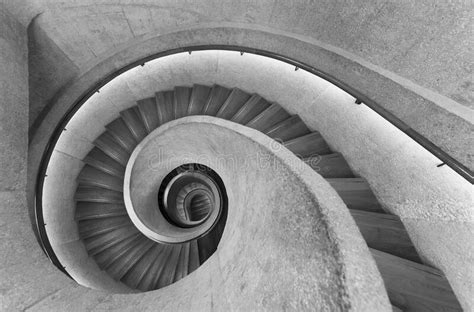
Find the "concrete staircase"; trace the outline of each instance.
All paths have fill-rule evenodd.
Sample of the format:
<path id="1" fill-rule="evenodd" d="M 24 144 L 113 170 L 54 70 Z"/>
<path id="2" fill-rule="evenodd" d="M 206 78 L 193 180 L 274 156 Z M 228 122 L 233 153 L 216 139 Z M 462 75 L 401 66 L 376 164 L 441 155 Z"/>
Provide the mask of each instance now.
<path id="1" fill-rule="evenodd" d="M 76 217 L 80 235 L 89 253 L 95 260 L 101 269 L 107 272 L 115 279 L 134 289 L 145 291 L 158 289 L 178 281 L 195 270 L 209 258 L 217 248 L 225 225 L 225 220 L 218 222 L 212 230 L 203 237 L 179 244 L 162 244 L 151 240 L 137 230 L 127 215 L 123 199 L 123 179 L 126 165 L 134 148 L 152 131 L 168 121 L 192 115 L 208 115 L 229 120 L 260 131 L 282 144 L 308 165 L 308 170 L 314 170 L 323 176 L 338 193 L 347 206 L 372 252 L 384 281 L 394 310 L 409 311 L 462 311 L 460 306 L 448 282 L 440 271 L 423 264 L 400 219 L 386 212 L 373 193 L 367 181 L 353 173 L 341 154 L 331 150 L 319 132 L 309 129 L 298 116 L 290 114 L 277 104 L 268 102 L 257 94 L 249 94 L 239 89 L 230 89 L 217 85 L 211 86 L 195 85 L 191 87 L 176 87 L 173 91 L 158 92 L 155 97 L 138 101 L 136 106 L 121 112 L 119 117 L 106 126 L 106 131 L 95 140 L 95 146 L 84 159 L 85 164 L 77 179 L 78 187 L 75 196 L 76 204 Z"/>

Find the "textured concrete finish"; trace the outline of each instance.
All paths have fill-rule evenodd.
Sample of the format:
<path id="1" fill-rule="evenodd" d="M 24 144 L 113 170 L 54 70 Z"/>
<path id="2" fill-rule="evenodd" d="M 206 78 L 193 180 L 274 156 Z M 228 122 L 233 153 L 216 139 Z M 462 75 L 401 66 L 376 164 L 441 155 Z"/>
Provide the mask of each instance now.
<path id="1" fill-rule="evenodd" d="M 28 28 L 28 49 L 29 53 L 28 57 L 29 73 L 30 106 L 29 125 L 31 126 L 34 121 L 41 113 L 44 108 L 53 98 L 58 89 L 64 88 L 71 81 L 77 76 L 80 71 L 76 66 L 64 53 L 37 23 L 38 19 L 34 18 Z M 49 64 L 45 69 L 44 64 Z"/>
<path id="2" fill-rule="evenodd" d="M 122 75 L 105 87 L 89 101 L 84 106 L 68 125 L 65 135 L 80 134 L 82 140 L 75 140 L 74 149 L 78 151 L 81 158 L 91 145 L 90 140 L 102 132 L 104 128 L 94 125 L 83 127 L 85 123 L 90 124 L 90 120 L 106 123 L 117 116 L 119 111 L 133 105 L 136 100 L 152 95 L 156 91 L 167 90 L 177 85 L 191 85 L 197 83 L 210 85 L 217 82 L 229 87 L 239 87 L 248 92 L 257 92 L 269 100 L 276 101 L 291 113 L 297 113 L 314 129 L 319 130 L 334 150 L 342 152 L 353 169 L 367 179 L 380 201 L 389 211 L 400 216 L 407 225 L 418 251 L 426 261 L 443 270 L 460 300 L 466 306 L 472 306 L 471 290 L 474 284 L 471 275 L 465 273 L 464 268 L 473 260 L 465 250 L 473 242 L 468 230 L 473 228 L 474 216 L 472 210 L 472 186 L 447 167 L 437 168 L 438 160 L 364 105 L 355 105 L 352 97 L 328 83 L 302 70 L 295 71 L 292 66 L 262 57 L 234 52 L 195 52 L 190 55 L 185 53 L 147 63 L 144 67 L 138 67 Z M 417 221 L 443 225 L 441 230 L 456 233 L 456 222 L 460 222 L 466 228 L 455 235 L 462 244 L 452 244 L 450 237 L 445 236 L 430 240 L 431 232 L 418 231 L 408 224 L 416 225 Z M 436 252 L 439 246 L 451 246 L 452 252 L 448 255 Z M 58 144 L 60 150 L 67 150 L 68 140 L 61 140 L 64 144 Z M 470 154 L 473 147 L 465 147 Z M 133 83 L 126 83 L 131 78 L 135 79 Z"/>
<path id="3" fill-rule="evenodd" d="M 293 38 L 290 33 L 276 33 L 266 28 L 258 30 L 230 27 L 224 27 L 220 25 L 211 25 L 207 28 L 195 29 L 168 34 L 138 42 L 118 53 L 114 52 L 112 56 L 97 64 L 91 64 L 91 70 L 84 73 L 69 87 L 61 91 L 49 107 L 53 110 L 47 115 L 38 129 L 34 129 L 31 147 L 32 163 L 37 161 L 36 156 L 44 147 L 45 141 L 51 134 L 54 127 L 70 106 L 90 88 L 103 77 L 141 57 L 173 48 L 206 43 L 211 44 L 229 44 L 255 47 L 289 56 L 313 66 L 331 74 L 374 99 L 393 113 L 402 117 L 416 130 L 426 136 L 466 165 L 472 167 L 472 152 L 464 150 L 466 146 L 470 146 L 468 139 L 472 132 L 473 125 L 467 121 L 472 114 L 472 110 L 445 110 L 443 105 L 446 101 L 438 96 L 428 99 L 415 93 L 419 91 L 385 76 L 385 71 L 354 59 L 338 50 L 334 51 L 317 41 L 304 37 Z M 162 73 L 174 76 L 174 70 L 170 69 Z M 32 165 L 30 172 L 34 174 L 36 165 Z"/>
<path id="4" fill-rule="evenodd" d="M 157 129 L 142 142 L 141 149 L 135 150 L 132 163 L 130 183 L 123 188 L 129 188 L 132 199 L 139 193 L 147 198 L 143 191 L 151 192 L 150 197 L 156 198 L 156 192 L 142 185 L 160 183 L 160 178 L 179 165 L 191 162 L 201 163 L 214 169 L 224 181 L 229 199 L 229 213 L 226 228 L 216 254 L 222 274 L 222 289 L 232 309 L 251 310 L 307 310 L 318 306 L 322 310 L 379 310 L 388 309 L 383 287 L 366 246 L 345 206 L 335 192 L 324 179 L 309 168 L 288 150 L 261 133 L 234 123 L 210 117 L 185 117 L 169 123 Z"/>
<path id="5" fill-rule="evenodd" d="M 26 169 L 27 148 L 28 140 L 26 123 L 28 118 L 28 73 L 27 58 L 26 31 L 23 26 L 16 21 L 5 9 L 3 5 L 0 5 L 0 114 L 0 166 L 0 191 L 21 191 L 25 189 L 26 183 Z"/>
<path id="6" fill-rule="evenodd" d="M 470 16 L 472 9 L 469 2 L 443 3 L 404 1 L 398 2 L 379 0 L 369 2 L 297 1 L 288 2 L 275 0 L 257 1 L 166 1 L 158 3 L 149 0 L 131 1 L 104 0 L 100 1 L 87 0 L 78 2 L 59 2 L 50 0 L 32 1 L 3 1 L 26 25 L 39 12 L 38 24 L 70 59 L 81 68 L 95 59 L 130 42 L 154 33 L 165 33 L 175 27 L 188 27 L 211 22 L 219 23 L 228 22 L 238 23 L 252 27 L 267 26 L 274 29 L 288 31 L 301 36 L 309 36 L 359 56 L 373 64 L 380 66 L 466 105 L 472 105 L 472 83 L 469 64 L 472 56 L 469 49 L 471 20 Z"/>
<path id="7" fill-rule="evenodd" d="M 28 103 L 28 78 L 26 29 L 12 18 L 5 10 L 4 6 L 0 3 L 0 132 L 1 136 L 0 143 L 0 294 L 0 311 L 18 311 L 23 310 L 62 289 L 67 289 L 75 283 L 52 266 L 43 253 L 32 230 L 32 226 L 28 213 L 25 188 L 26 188 Z"/>
<path id="8" fill-rule="evenodd" d="M 419 219 L 404 219 L 403 221 L 409 233 L 414 244 L 422 250 L 425 257 L 431 263 L 447 272 L 452 271 L 450 274 L 450 281 L 455 291 L 458 291 L 460 302 L 464 304 L 464 311 L 474 311 L 474 304 L 472 298 L 474 291 L 474 222 L 457 222 L 443 220 L 437 221 L 430 221 Z"/>
<path id="9" fill-rule="evenodd" d="M 31 258 L 40 250 L 35 243 L 29 250 L 25 261 L 31 261 L 31 265 L 26 267 L 19 264 L 0 271 L 5 278 L 1 280 L 1 287 L 8 290 L 0 308 L 6 310 L 61 311 L 79 307 L 89 310 L 154 311 L 299 310 L 312 310 L 316 307 L 333 311 L 391 311 L 382 281 L 363 239 L 343 202 L 325 180 L 299 160 L 292 153 L 259 132 L 233 123 L 208 117 L 188 117 L 170 123 L 158 130 L 161 144 L 154 147 L 165 146 L 167 153 L 178 153 L 178 157 L 171 158 L 169 165 L 173 166 L 185 162 L 194 161 L 206 164 L 216 169 L 226 185 L 229 198 L 229 214 L 226 229 L 216 253 L 194 273 L 166 288 L 146 293 L 122 295 L 115 295 L 76 286 L 42 257 Z M 23 250 L 34 241 L 31 233 L 23 231 L 27 224 L 12 224 L 10 229 L 19 231 L 6 238 L 18 245 L 17 250 Z M 62 245 L 60 257 L 75 256 L 81 247 L 75 241 Z M 91 284 L 95 276 L 82 276 Z M 83 268 L 91 269 L 84 258 Z M 157 168 L 152 163 L 151 174 Z M 262 196 L 247 196 L 255 192 Z M 71 254 L 63 253 L 66 247 Z"/>
<path id="10" fill-rule="evenodd" d="M 47 235 L 58 259 L 72 277 L 81 285 L 95 289 L 105 289 L 118 293 L 127 293 L 134 292 L 123 284 L 112 279 L 110 275 L 100 269 L 94 259 L 90 257 L 83 243 L 79 237 L 77 223 L 75 219 L 75 206 L 74 196 L 77 186 L 76 179 L 84 164 L 82 160 L 92 147 L 92 144 L 75 133 L 80 131 L 71 127 L 74 131 L 69 128 L 63 134 L 55 147 L 55 150 L 51 156 L 43 190 L 43 215 Z M 102 116 L 110 115 L 110 111 L 106 111 Z M 77 115 L 75 120 L 70 122 L 72 126 L 77 119 Z M 94 110 L 88 111 L 97 114 Z M 94 130 L 93 126 L 87 129 Z M 93 105 L 93 100 L 89 102 Z"/>

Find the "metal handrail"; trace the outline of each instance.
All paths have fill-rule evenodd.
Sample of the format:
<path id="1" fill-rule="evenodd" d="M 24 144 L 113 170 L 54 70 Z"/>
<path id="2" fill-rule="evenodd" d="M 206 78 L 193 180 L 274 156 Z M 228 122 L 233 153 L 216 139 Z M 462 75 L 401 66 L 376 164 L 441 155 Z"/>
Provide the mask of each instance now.
<path id="1" fill-rule="evenodd" d="M 231 45 L 201 45 L 197 46 L 191 46 L 172 49 L 153 54 L 133 62 L 108 75 L 88 90 L 77 100 L 74 103 L 56 127 L 44 151 L 40 165 L 36 186 L 36 197 L 35 214 L 40 244 L 48 257 L 59 269 L 69 276 L 65 269 L 60 263 L 53 250 L 46 233 L 43 215 L 42 202 L 42 192 L 46 175 L 47 166 L 55 146 L 63 130 L 71 118 L 84 103 L 95 93 L 102 87 L 119 75 L 137 66 L 142 66 L 147 62 L 159 58 L 178 53 L 209 50 L 223 50 L 254 54 L 272 58 L 293 65 L 296 69 L 300 68 L 325 80 L 333 84 L 346 92 L 355 98 L 358 104 L 363 103 L 426 149 L 428 151 L 441 160 L 443 166 L 444 163 L 472 184 L 474 183 L 474 175 L 471 170 L 437 146 L 428 139 L 413 129 L 397 117 L 381 106 L 360 92 L 327 73 L 302 62 L 294 60 L 286 56 L 269 51 L 246 47 Z M 34 132 L 36 127 L 32 127 L 30 131 L 30 135 Z"/>

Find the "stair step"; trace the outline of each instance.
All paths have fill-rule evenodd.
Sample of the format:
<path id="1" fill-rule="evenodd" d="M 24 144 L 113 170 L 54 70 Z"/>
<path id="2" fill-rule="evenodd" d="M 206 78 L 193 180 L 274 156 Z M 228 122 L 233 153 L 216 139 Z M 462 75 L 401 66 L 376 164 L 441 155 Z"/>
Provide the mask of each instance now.
<path id="1" fill-rule="evenodd" d="M 144 125 L 144 122 L 141 117 L 138 107 L 135 106 L 121 112 L 120 114 L 125 123 L 137 142 L 141 142 L 145 138 L 147 134 L 147 130 Z"/>
<path id="2" fill-rule="evenodd" d="M 99 219 L 113 217 L 122 216 L 126 216 L 127 212 L 125 206 L 122 204 L 106 204 L 102 203 L 82 202 L 78 202 L 76 205 L 75 220 L 79 221 L 86 220 Z"/>
<path id="3" fill-rule="evenodd" d="M 108 203 L 117 204 L 123 204 L 123 194 L 120 192 L 110 190 L 96 187 L 92 187 L 82 186 L 80 184 L 76 191 L 75 196 L 75 201 L 82 202 Z"/>
<path id="4" fill-rule="evenodd" d="M 128 128 L 125 122 L 122 118 L 117 118 L 106 126 L 106 128 L 110 134 L 115 140 L 118 143 L 126 150 L 131 153 L 137 144 L 135 138 L 131 132 Z"/>
<path id="5" fill-rule="evenodd" d="M 84 160 L 85 163 L 91 166 L 104 172 L 123 179 L 125 171 L 125 167 L 110 157 L 97 147 L 94 147 L 87 155 Z"/>
<path id="6" fill-rule="evenodd" d="M 215 228 L 205 236 L 197 240 L 198 244 L 199 261 L 201 265 L 202 264 L 213 254 L 216 249 L 217 245 L 214 238 L 215 234 Z"/>
<path id="7" fill-rule="evenodd" d="M 214 85 L 211 90 L 208 100 L 203 110 L 202 114 L 206 115 L 215 116 L 225 101 L 229 96 L 231 92 L 231 90 L 227 88 L 218 85 Z"/>
<path id="8" fill-rule="evenodd" d="M 102 270 L 105 270 L 119 257 L 136 246 L 143 239 L 143 235 L 133 235 L 125 239 L 94 255 L 94 259 Z"/>
<path id="9" fill-rule="evenodd" d="M 87 250 L 90 255 L 94 255 L 99 253 L 133 236 L 141 236 L 142 234 L 137 230 L 135 226 L 131 225 L 130 226 L 119 228 L 110 232 L 89 238 L 84 240 Z"/>
<path id="10" fill-rule="evenodd" d="M 373 193 L 369 185 L 365 179 L 361 178 L 340 178 L 335 179 L 326 179 L 337 192 L 349 209 L 353 209 L 373 212 L 385 213 L 379 202 Z"/>
<path id="11" fill-rule="evenodd" d="M 145 277 L 146 275 L 151 273 L 149 271 L 158 255 L 162 252 L 163 248 L 156 242 L 139 261 L 123 278 L 123 282 L 127 285 L 134 289 L 137 289 L 140 283 Z"/>
<path id="12" fill-rule="evenodd" d="M 159 120 L 159 124 L 162 125 L 174 119 L 174 110 L 173 106 L 174 100 L 174 92 L 172 91 L 166 91 L 162 92 L 157 92 L 155 98 L 156 98 L 157 108 Z"/>
<path id="13" fill-rule="evenodd" d="M 229 120 L 234 116 L 237 112 L 247 101 L 250 97 L 250 95 L 238 88 L 234 88 L 231 92 L 229 96 L 220 108 L 216 115 L 217 117 Z"/>
<path id="14" fill-rule="evenodd" d="M 147 274 L 143 278 L 140 282 L 137 288 L 143 291 L 152 290 L 157 289 L 158 280 L 165 266 L 167 260 L 173 249 L 173 245 L 160 245 L 161 249 L 154 261 Z"/>
<path id="15" fill-rule="evenodd" d="M 153 241 L 143 236 L 142 235 L 142 240 L 138 242 L 130 249 L 116 256 L 116 260 L 109 265 L 106 270 L 109 274 L 118 280 L 122 279 L 127 272 L 133 267 L 150 248 L 154 245 Z"/>
<path id="16" fill-rule="evenodd" d="M 284 146 L 294 153 L 294 154 L 300 158 L 306 158 L 315 156 L 320 155 L 330 154 L 331 152 L 327 144 L 320 134 L 319 132 L 312 132 L 312 133 L 284 142 Z"/>
<path id="17" fill-rule="evenodd" d="M 257 94 L 253 94 L 249 99 L 239 110 L 232 118 L 231 121 L 245 125 L 254 118 L 261 113 L 271 105 L 268 102 Z"/>
<path id="18" fill-rule="evenodd" d="M 91 166 L 86 164 L 81 171 L 77 179 L 80 184 L 86 186 L 95 186 L 107 189 L 116 191 L 121 192 L 123 191 L 123 180 L 95 168 Z"/>
<path id="19" fill-rule="evenodd" d="M 371 248 L 391 254 L 409 260 L 420 263 L 422 262 L 403 224 L 398 216 L 382 213 L 378 213 L 356 210 L 349 210 L 367 244 Z"/>
<path id="20" fill-rule="evenodd" d="M 137 101 L 138 108 L 141 118 L 148 133 L 152 132 L 155 129 L 160 125 L 160 122 L 158 114 L 156 99 L 157 98 L 153 97 Z"/>
<path id="21" fill-rule="evenodd" d="M 376 262 L 385 284 L 391 303 L 397 307 L 404 311 L 463 311 L 457 300 L 447 280 L 439 270 L 379 251 L 371 249 L 372 254 Z"/>
<path id="22" fill-rule="evenodd" d="M 275 103 L 269 107 L 246 124 L 247 126 L 255 129 L 265 133 L 269 129 L 283 121 L 289 118 L 291 116 L 279 105 Z"/>
<path id="23" fill-rule="evenodd" d="M 354 176 L 349 166 L 344 158 L 341 154 L 337 153 L 325 155 L 320 155 L 312 157 L 305 158 L 304 161 L 307 164 L 314 170 L 318 173 L 325 178 L 353 178 Z"/>
<path id="24" fill-rule="evenodd" d="M 171 253 L 167 260 L 164 264 L 164 267 L 160 274 L 157 285 L 157 288 L 161 288 L 170 284 L 174 282 L 173 281 L 177 267 L 178 260 L 181 250 L 182 246 L 180 245 L 173 245 L 173 248 Z"/>
<path id="25" fill-rule="evenodd" d="M 132 225 L 131 219 L 127 216 L 119 216 L 103 219 L 96 219 L 79 221 L 78 227 L 79 229 L 79 234 L 82 239 L 88 238 L 109 232 L 110 232 L 118 228 L 125 227 Z"/>
<path id="26" fill-rule="evenodd" d="M 173 279 L 173 283 L 183 278 L 188 275 L 189 254 L 190 248 L 190 242 L 181 244 L 181 249 L 177 264 L 176 265 L 176 271 Z"/>
<path id="27" fill-rule="evenodd" d="M 194 240 L 190 242 L 189 254 L 189 258 L 188 273 L 189 274 L 196 270 L 199 266 L 200 265 L 199 258 L 199 253 L 197 240 Z"/>
<path id="28" fill-rule="evenodd" d="M 110 133 L 105 132 L 101 135 L 94 141 L 94 145 L 103 151 L 108 156 L 116 161 L 120 164 L 125 167 L 127 163 L 130 156 L 130 153 L 126 150 L 112 137 Z"/>
<path id="29" fill-rule="evenodd" d="M 211 87 L 195 84 L 192 91 L 188 108 L 188 115 L 197 115 L 202 114 L 207 102 L 208 102 L 211 91 Z"/>
<path id="30" fill-rule="evenodd" d="M 186 116 L 187 114 L 190 97 L 190 96 L 192 89 L 188 87 L 175 87 L 174 90 L 174 113 L 175 119 L 181 118 Z"/>
<path id="31" fill-rule="evenodd" d="M 269 129 L 265 131 L 266 135 L 280 142 L 283 142 L 291 140 L 311 133 L 310 129 L 306 125 L 298 115 L 294 115 L 279 123 L 275 125 Z"/>

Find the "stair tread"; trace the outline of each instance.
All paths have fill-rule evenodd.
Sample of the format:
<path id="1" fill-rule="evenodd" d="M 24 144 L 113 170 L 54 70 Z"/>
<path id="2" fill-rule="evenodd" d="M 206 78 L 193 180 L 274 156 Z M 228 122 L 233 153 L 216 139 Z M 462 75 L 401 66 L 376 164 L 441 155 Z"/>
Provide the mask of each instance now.
<path id="1" fill-rule="evenodd" d="M 205 107 L 203 109 L 202 114 L 205 115 L 215 116 L 231 92 L 231 90 L 227 88 L 218 85 L 214 85 L 211 90 L 208 100 L 206 103 Z"/>
<path id="2" fill-rule="evenodd" d="M 197 240 L 194 240 L 190 242 L 189 254 L 189 258 L 188 273 L 190 273 L 192 272 L 198 268 L 200 264 L 199 257 L 198 245 Z"/>
<path id="3" fill-rule="evenodd" d="M 146 135 L 148 134 L 138 108 L 139 107 L 135 106 L 120 112 L 120 114 L 126 125 L 134 137 L 137 142 L 141 142 Z"/>
<path id="4" fill-rule="evenodd" d="M 136 245 L 117 256 L 115 261 L 114 261 L 108 266 L 106 270 L 114 277 L 119 280 L 137 263 L 146 252 L 153 246 L 154 242 L 142 235 L 142 239 L 136 243 Z"/>
<path id="5" fill-rule="evenodd" d="M 250 97 L 250 95 L 238 88 L 234 88 L 231 92 L 228 97 L 220 108 L 215 117 L 217 117 L 230 120 L 237 112 L 247 101 Z"/>
<path id="6" fill-rule="evenodd" d="M 102 234 L 85 239 L 84 240 L 87 249 L 90 255 L 94 255 L 108 248 L 109 248 L 125 239 L 126 239 L 132 236 L 138 236 L 142 235 L 136 228 L 135 226 L 131 225 L 130 226 L 118 228 L 112 231 Z"/>
<path id="7" fill-rule="evenodd" d="M 188 115 L 197 115 L 202 114 L 206 104 L 208 102 L 211 91 L 211 87 L 195 84 L 192 91 L 189 104 L 188 107 Z"/>
<path id="8" fill-rule="evenodd" d="M 173 279 L 173 283 L 183 278 L 188 275 L 188 271 L 189 255 L 190 246 L 189 242 L 181 244 L 181 249 L 177 264 L 176 265 L 176 269 L 175 274 Z"/>
<path id="9" fill-rule="evenodd" d="M 79 234 L 83 239 L 102 234 L 109 232 L 118 228 L 125 227 L 132 225 L 131 219 L 127 216 L 118 216 L 116 217 L 112 217 L 104 219 L 96 219 L 79 221 L 78 227 L 79 229 Z"/>
<path id="10" fill-rule="evenodd" d="M 135 289 L 139 286 L 140 282 L 144 279 L 146 274 L 149 274 L 149 271 L 153 264 L 155 259 L 162 250 L 160 244 L 155 243 L 143 256 L 135 266 L 125 275 L 123 279 L 124 283 Z"/>
<path id="11" fill-rule="evenodd" d="M 160 245 L 161 249 L 149 270 L 149 273 L 145 275 L 143 279 L 140 282 L 137 288 L 141 290 L 148 290 L 157 289 L 157 283 L 162 271 L 164 268 L 164 264 L 168 258 L 172 250 L 172 245 Z"/>
<path id="12" fill-rule="evenodd" d="M 310 129 L 306 125 L 299 116 L 295 115 L 284 120 L 265 131 L 266 135 L 280 142 L 288 141 L 311 133 Z"/>
<path id="13" fill-rule="evenodd" d="M 160 277 L 158 280 L 158 288 L 160 288 L 168 285 L 172 283 L 174 278 L 180 253 L 181 253 L 182 245 L 174 245 L 171 253 L 169 257 L 164 265 L 164 268 L 160 275 Z"/>
<path id="14" fill-rule="evenodd" d="M 105 127 L 113 138 L 114 138 L 116 142 L 120 144 L 124 149 L 131 153 L 137 144 L 137 142 L 131 131 L 128 128 L 123 118 L 119 117 L 107 125 Z"/>
<path id="15" fill-rule="evenodd" d="M 270 103 L 258 95 L 254 93 L 248 100 L 237 112 L 232 118 L 231 121 L 244 125 L 246 124 L 266 109 L 270 106 Z"/>
<path id="16" fill-rule="evenodd" d="M 75 218 L 77 221 L 112 217 L 119 216 L 123 216 L 127 215 L 126 207 L 122 204 L 111 204 L 83 202 L 78 202 L 76 205 Z"/>
<path id="17" fill-rule="evenodd" d="M 213 228 L 207 235 L 197 240 L 198 246 L 199 256 L 199 260 L 200 264 L 202 264 L 213 254 L 216 249 L 217 245 L 215 237 L 216 235 L 216 227 Z"/>
<path id="18" fill-rule="evenodd" d="M 344 158 L 340 153 L 335 153 L 331 154 L 323 155 L 319 155 L 312 157 L 308 157 L 304 159 L 304 162 L 310 166 L 314 170 L 318 173 L 325 178 L 353 178 L 354 176 L 348 164 Z"/>
<path id="19" fill-rule="evenodd" d="M 76 191 L 75 196 L 75 201 L 89 202 L 110 203 L 119 204 L 123 204 L 123 193 L 107 189 L 96 187 L 83 186 L 79 184 L 79 186 Z"/>
<path id="20" fill-rule="evenodd" d="M 377 199 L 373 193 L 369 185 L 365 179 L 361 178 L 329 178 L 331 179 L 326 179 L 336 191 L 345 203 L 350 209 L 362 210 L 376 212 L 384 213 L 385 212 Z"/>
<path id="21" fill-rule="evenodd" d="M 95 147 L 96 146 L 112 159 L 113 159 L 123 166 L 127 166 L 126 165 L 131 154 L 126 150 L 112 137 L 110 133 L 105 132 L 97 138 L 94 142 Z"/>
<path id="22" fill-rule="evenodd" d="M 383 213 L 379 213 L 356 210 L 349 210 L 367 244 L 371 248 L 381 251 L 416 262 L 422 263 L 420 258 L 403 224 L 398 216 Z"/>
<path id="23" fill-rule="evenodd" d="M 437 311 L 441 310 L 458 311 L 463 311 L 447 280 L 439 270 L 377 250 L 371 249 L 372 254 L 376 262 L 383 279 L 392 304 L 398 307 L 402 310 L 413 311 Z"/>
<path id="24" fill-rule="evenodd" d="M 123 180 L 114 176 L 97 169 L 91 166 L 86 164 L 81 171 L 77 179 L 78 182 L 83 185 L 96 186 L 116 191 L 122 192 L 123 188 Z"/>
<path id="25" fill-rule="evenodd" d="M 159 124 L 162 125 L 174 119 L 174 111 L 173 107 L 174 97 L 174 92 L 172 91 L 166 91 L 162 92 L 157 92 L 155 98 L 156 98 L 157 108 L 159 120 Z"/>
<path id="26" fill-rule="evenodd" d="M 103 270 L 105 270 L 119 257 L 135 246 L 143 239 L 143 235 L 133 235 L 95 254 L 94 257 L 95 261 L 99 264 L 99 267 Z"/>
<path id="27" fill-rule="evenodd" d="M 87 155 L 84 160 L 85 163 L 98 169 L 102 171 L 115 176 L 119 178 L 124 178 L 125 167 L 110 157 L 97 147 L 94 147 Z"/>
<path id="28" fill-rule="evenodd" d="M 300 158 L 306 158 L 315 156 L 320 155 L 330 154 L 331 152 L 327 144 L 320 134 L 319 132 L 312 132 L 312 133 L 287 141 L 282 144 Z"/>
<path id="29" fill-rule="evenodd" d="M 152 97 L 153 98 L 148 98 L 137 101 L 138 109 L 141 117 L 144 123 L 145 128 L 146 128 L 148 133 L 149 133 L 158 127 L 160 124 L 157 107 L 156 98 Z"/>
<path id="30" fill-rule="evenodd" d="M 274 103 L 246 124 L 247 126 L 255 129 L 265 133 L 266 131 L 270 129 L 277 124 L 289 118 L 291 116 L 279 105 Z"/>
<path id="31" fill-rule="evenodd" d="M 181 118 L 186 116 L 187 114 L 190 97 L 190 96 L 192 89 L 188 87 L 175 87 L 174 90 L 174 113 L 175 119 Z"/>

